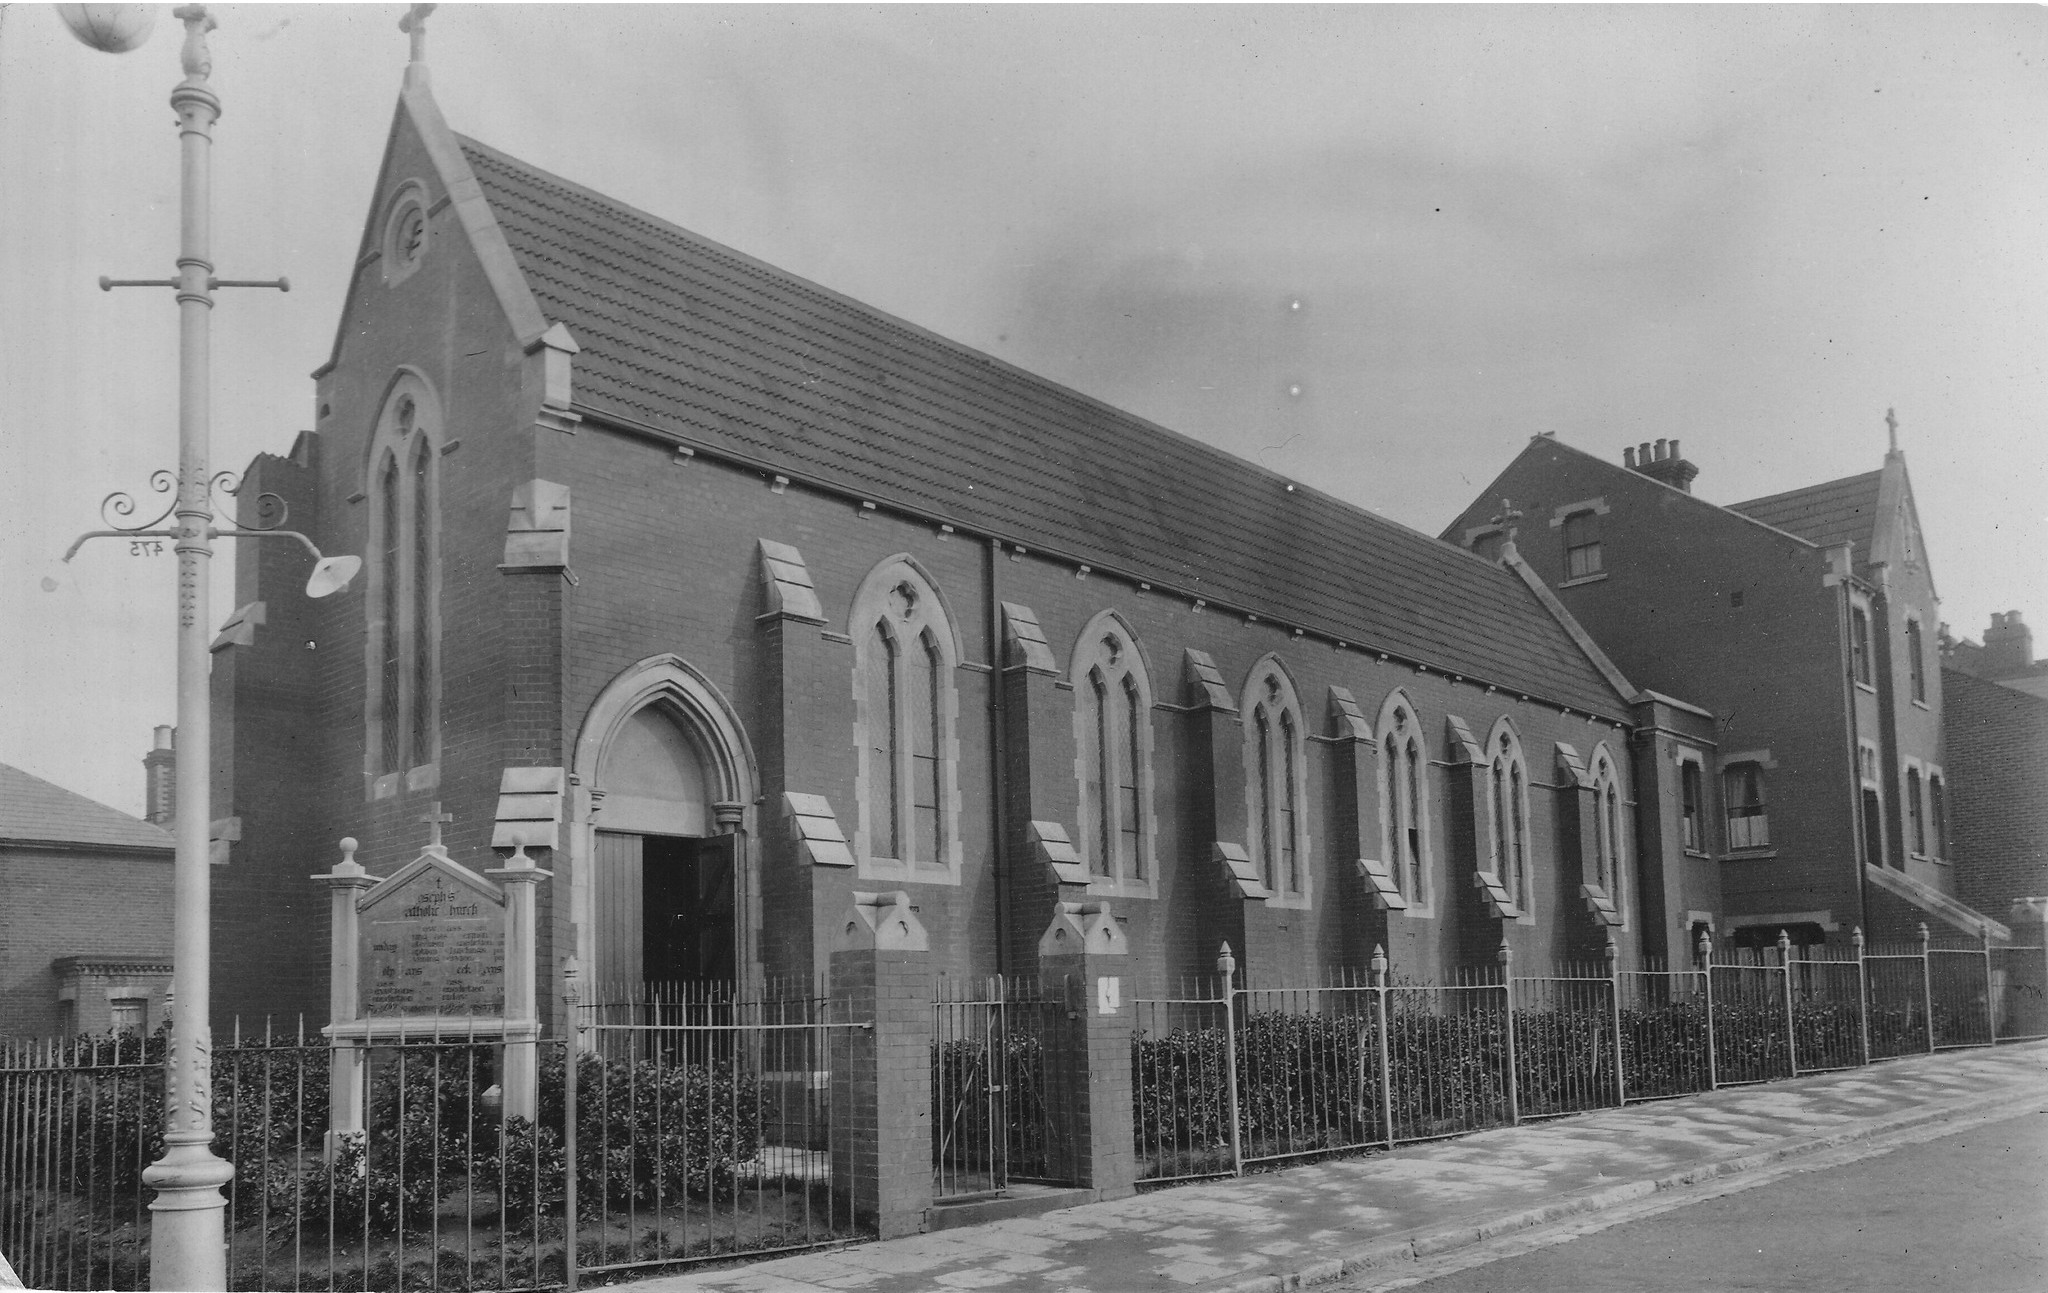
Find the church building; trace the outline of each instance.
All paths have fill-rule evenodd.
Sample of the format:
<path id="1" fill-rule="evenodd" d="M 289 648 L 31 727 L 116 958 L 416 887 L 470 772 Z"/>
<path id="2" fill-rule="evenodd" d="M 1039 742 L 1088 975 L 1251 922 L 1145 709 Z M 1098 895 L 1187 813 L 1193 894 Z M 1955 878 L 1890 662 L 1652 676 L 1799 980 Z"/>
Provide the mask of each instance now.
<path id="1" fill-rule="evenodd" d="M 1606 632 L 1617 614 L 1560 565 L 1553 502 L 1504 519 L 1478 550 L 1409 529 L 811 284 L 452 132 L 414 64 L 397 107 L 330 359 L 315 374 L 313 429 L 250 466 L 243 498 L 274 493 L 326 553 L 362 553 L 365 575 L 342 597 L 296 597 L 306 560 L 282 544 L 242 555 L 236 611 L 216 643 L 215 1005 L 222 1016 L 326 1009 L 328 893 L 312 881 L 351 836 L 372 873 L 390 875 L 438 830 L 452 858 L 481 873 L 519 845 L 553 876 L 539 887 L 541 977 L 578 965 L 587 998 L 665 985 L 809 980 L 855 893 L 906 893 L 945 975 L 1035 974 L 1040 938 L 1058 921 L 1116 922 L 1139 995 L 1212 970 L 1224 943 L 1253 985 L 1317 985 L 1386 951 L 1396 975 L 1428 981 L 1513 953 L 1519 963 L 1682 955 L 1693 922 L 1728 896 L 1757 917 L 1793 906 L 1829 927 L 1853 919 L 1854 892 L 1815 877 L 1795 903 L 1701 861 L 1697 771 L 1727 778 L 1745 752 L 1777 796 L 1794 738 L 1715 726 L 1715 705 L 1762 724 L 1747 700 Z M 1882 601 L 1816 543 L 1743 521 L 1768 545 L 1812 549 L 1811 571 L 1777 560 L 1757 578 L 1836 580 L 1857 605 L 1916 608 L 1924 574 Z M 1858 706 L 1860 730 L 1937 778 L 1929 717 Z M 1772 848 L 1851 812 L 1818 797 L 1771 801 Z M 1566 491 L 1609 519 L 1641 474 Z M 1878 819 L 1898 866 L 1923 868 L 1890 807 Z M 1871 667 L 1905 671 L 1900 647 L 1885 646 Z M 542 1010 L 559 1025 L 557 983 L 541 983 Z"/>

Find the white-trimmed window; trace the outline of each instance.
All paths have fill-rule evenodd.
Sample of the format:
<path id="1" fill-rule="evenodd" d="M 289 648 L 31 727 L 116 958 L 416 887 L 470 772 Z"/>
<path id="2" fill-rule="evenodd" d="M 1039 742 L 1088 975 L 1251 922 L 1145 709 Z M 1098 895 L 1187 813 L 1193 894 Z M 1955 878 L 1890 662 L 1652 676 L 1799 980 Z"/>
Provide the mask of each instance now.
<path id="1" fill-rule="evenodd" d="M 1910 700 L 1926 703 L 1927 697 L 1927 674 L 1923 625 L 1917 617 L 1909 616 L 1906 620 L 1906 646 L 1909 668 Z"/>
<path id="2" fill-rule="evenodd" d="M 1944 770 L 1938 767 L 1932 767 L 1927 770 L 1927 791 L 1930 840 L 1928 853 L 1938 858 L 1949 857 L 1948 830 L 1948 812 Z"/>
<path id="3" fill-rule="evenodd" d="M 1608 896 L 1617 912 L 1624 912 L 1623 887 L 1627 866 L 1627 820 L 1618 769 L 1610 751 L 1604 742 L 1594 748 L 1590 769 L 1594 788 L 1597 824 L 1594 858 L 1596 882 Z"/>
<path id="4" fill-rule="evenodd" d="M 1886 856 L 1882 803 L 1882 784 L 1880 779 L 1878 750 L 1873 742 L 1864 741 L 1859 744 L 1858 766 L 1860 789 L 1859 798 L 1866 863 L 1873 866 L 1883 866 Z"/>
<path id="5" fill-rule="evenodd" d="M 1924 805 L 1922 772 L 1917 760 L 1908 760 L 1905 769 L 1903 795 L 1904 822 L 1903 831 L 1910 851 L 1917 856 L 1929 856 L 1926 813 Z"/>
<path id="6" fill-rule="evenodd" d="M 1152 805 L 1152 693 L 1143 658 L 1127 622 L 1109 610 L 1092 619 L 1075 647 L 1070 675 L 1076 698 L 1076 772 L 1082 796 L 1079 847 L 1091 874 L 1102 886 L 1150 889 L 1153 879 L 1156 826 Z"/>
<path id="7" fill-rule="evenodd" d="M 1769 847 L 1770 837 L 1763 760 L 1742 758 L 1724 765 L 1722 776 L 1727 846 L 1730 850 L 1755 849 Z"/>
<path id="8" fill-rule="evenodd" d="M 1681 813 L 1681 845 L 1688 852 L 1703 853 L 1708 851 L 1705 830 L 1706 807 L 1703 762 L 1696 751 L 1680 750 L 1677 756 L 1680 781 Z"/>
<path id="9" fill-rule="evenodd" d="M 1872 655 L 1871 621 L 1869 609 L 1862 603 L 1854 602 L 1851 608 L 1851 658 L 1853 681 L 1859 685 L 1874 688 L 1874 669 Z"/>
<path id="10" fill-rule="evenodd" d="M 109 1026 L 111 1032 L 144 1035 L 147 1030 L 147 1000 L 143 998 L 127 997 L 118 997 L 109 999 Z"/>
<path id="11" fill-rule="evenodd" d="M 1490 868 L 1516 908 L 1526 916 L 1533 915 L 1531 840 L 1527 771 L 1519 739 L 1509 719 L 1501 718 L 1488 738 L 1488 813 L 1491 832 Z"/>
<path id="12" fill-rule="evenodd" d="M 1603 576 L 1605 567 L 1602 546 L 1602 518 L 1610 509 L 1603 498 L 1591 498 L 1564 504 L 1554 509 L 1549 523 L 1552 528 L 1559 530 L 1563 556 L 1564 581 L 1589 580 Z"/>
<path id="13" fill-rule="evenodd" d="M 1430 792 L 1428 776 L 1429 762 L 1417 714 L 1405 694 L 1397 690 L 1384 700 L 1375 732 L 1380 766 L 1379 786 L 1382 855 L 1407 903 L 1406 916 L 1429 916 L 1434 895 L 1431 871 Z"/>
<path id="14" fill-rule="evenodd" d="M 855 711 L 858 815 L 854 854 L 867 875 L 957 882 L 960 852 L 956 725 L 958 704 L 954 678 L 959 653 L 949 617 L 931 581 L 908 556 L 900 555 L 882 562 L 863 582 L 847 621 L 855 648 Z"/>
<path id="15" fill-rule="evenodd" d="M 1598 515 L 1587 510 L 1567 516 L 1562 527 L 1565 547 L 1566 563 L 1566 578 L 1571 579 L 1583 578 L 1602 572 L 1603 560 Z"/>
<path id="16" fill-rule="evenodd" d="M 372 440 L 365 491 L 369 501 L 369 584 L 366 770 L 373 798 L 438 784 L 440 671 L 438 462 L 442 431 L 435 400 L 423 382 L 408 371 L 395 382 Z"/>
<path id="17" fill-rule="evenodd" d="M 1240 706 L 1245 734 L 1249 851 L 1274 900 L 1304 902 L 1309 898 L 1307 815 L 1305 799 L 1306 761 L 1302 712 L 1293 684 L 1275 656 L 1267 656 L 1255 665 L 1248 678 Z"/>

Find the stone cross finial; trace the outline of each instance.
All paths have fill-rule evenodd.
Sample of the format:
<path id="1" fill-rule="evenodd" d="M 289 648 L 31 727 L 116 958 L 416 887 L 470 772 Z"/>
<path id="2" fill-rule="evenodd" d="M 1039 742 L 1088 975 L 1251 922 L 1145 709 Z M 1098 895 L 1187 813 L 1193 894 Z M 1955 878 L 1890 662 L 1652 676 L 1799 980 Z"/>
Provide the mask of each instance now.
<path id="1" fill-rule="evenodd" d="M 429 847 L 437 848 L 443 846 L 442 833 L 442 825 L 456 820 L 453 815 L 442 811 L 442 804 L 438 801 L 434 801 L 427 812 L 416 819 L 429 825 L 430 831 Z"/>
<path id="2" fill-rule="evenodd" d="M 399 23 L 399 29 L 410 36 L 409 62 L 416 64 L 425 63 L 425 21 L 438 5 L 431 3 L 417 3 L 410 6 L 407 14 Z"/>
<path id="3" fill-rule="evenodd" d="M 1898 423 L 1894 409 L 1888 407 L 1885 418 L 1888 429 L 1889 450 L 1894 453 L 1898 452 L 1898 441 L 1897 437 Z"/>

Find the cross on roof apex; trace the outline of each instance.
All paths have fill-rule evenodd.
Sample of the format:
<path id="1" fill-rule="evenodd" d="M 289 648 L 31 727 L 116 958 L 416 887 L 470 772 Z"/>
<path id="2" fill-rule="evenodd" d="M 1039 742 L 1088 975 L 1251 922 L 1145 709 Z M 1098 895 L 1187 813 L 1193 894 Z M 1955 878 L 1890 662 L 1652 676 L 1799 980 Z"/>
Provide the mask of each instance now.
<path id="1" fill-rule="evenodd" d="M 438 5 L 431 3 L 415 3 L 410 6 L 407 13 L 397 26 L 410 37 L 408 66 L 406 71 L 407 81 L 409 85 L 424 77 L 426 70 L 425 48 L 426 20 Z"/>
<path id="2" fill-rule="evenodd" d="M 1888 429 L 1889 451 L 1893 453 L 1898 453 L 1898 442 L 1897 433 L 1899 424 L 1893 408 L 1888 407 L 1885 416 L 1885 421 Z"/>

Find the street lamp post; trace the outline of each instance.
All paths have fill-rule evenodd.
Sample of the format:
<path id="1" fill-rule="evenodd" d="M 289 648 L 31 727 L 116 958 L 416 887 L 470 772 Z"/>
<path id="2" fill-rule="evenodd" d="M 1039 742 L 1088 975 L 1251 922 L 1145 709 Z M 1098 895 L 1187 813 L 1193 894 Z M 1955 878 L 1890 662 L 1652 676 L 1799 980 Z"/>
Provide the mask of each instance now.
<path id="1" fill-rule="evenodd" d="M 160 1290 L 221 1290 L 226 1288 L 225 1201 L 220 1189 L 235 1171 L 212 1150 L 210 1000 L 210 564 L 215 537 L 287 537 L 299 540 L 319 559 L 307 591 L 314 597 L 340 590 L 361 564 L 356 557 L 322 558 L 308 537 L 288 530 L 216 528 L 212 493 L 221 481 L 209 468 L 210 311 L 216 286 L 267 286 L 289 291 L 289 282 L 225 281 L 214 277 L 210 243 L 210 130 L 220 114 L 220 101 L 209 85 L 210 59 L 205 36 L 216 24 L 203 5 L 193 4 L 173 10 L 186 29 L 181 59 L 184 76 L 170 94 L 181 143 L 181 231 L 176 277 L 169 280 L 101 280 L 101 286 L 169 286 L 175 290 L 180 315 L 179 454 L 172 528 L 151 529 L 158 521 L 90 533 L 72 545 L 67 562 L 85 540 L 102 534 L 173 538 L 178 572 L 176 803 L 174 877 L 173 991 L 176 999 L 164 1087 L 164 1154 L 142 1174 L 152 1188 L 151 1287 Z M 134 48 L 145 40 L 154 17 L 145 6 L 60 5 L 60 15 L 82 42 L 117 53 Z M 115 515 L 130 515 L 134 501 L 121 493 L 110 497 Z M 159 491 L 169 488 L 168 473 L 157 473 Z"/>

